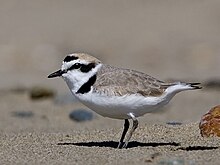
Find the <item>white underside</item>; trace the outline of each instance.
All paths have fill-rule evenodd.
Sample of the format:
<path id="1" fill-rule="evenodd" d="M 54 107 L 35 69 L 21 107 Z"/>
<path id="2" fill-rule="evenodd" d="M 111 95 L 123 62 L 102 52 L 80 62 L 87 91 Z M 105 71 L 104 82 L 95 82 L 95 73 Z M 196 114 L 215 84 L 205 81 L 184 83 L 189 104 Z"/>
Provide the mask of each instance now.
<path id="1" fill-rule="evenodd" d="M 179 84 L 175 85 L 168 88 L 167 89 L 164 93 L 164 94 L 158 97 L 146 97 L 138 95 L 132 94 L 133 95 L 115 96 L 109 96 L 97 94 L 92 93 L 92 89 L 89 93 L 83 94 L 79 94 L 75 95 L 73 91 L 72 91 L 75 96 L 85 105 L 92 110 L 101 115 L 105 117 L 120 119 L 126 119 L 130 118 L 129 113 L 133 113 L 135 117 L 138 117 L 143 115 L 147 113 L 151 113 L 156 111 L 162 106 L 168 103 L 176 93 L 180 92 L 180 91 L 193 89 L 191 86 L 183 84 Z"/>

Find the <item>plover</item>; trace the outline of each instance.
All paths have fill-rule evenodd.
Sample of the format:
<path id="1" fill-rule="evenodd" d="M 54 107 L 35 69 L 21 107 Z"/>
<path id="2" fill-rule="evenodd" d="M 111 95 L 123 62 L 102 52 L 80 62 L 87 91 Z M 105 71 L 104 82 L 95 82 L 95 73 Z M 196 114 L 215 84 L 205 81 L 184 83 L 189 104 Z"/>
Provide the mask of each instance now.
<path id="1" fill-rule="evenodd" d="M 137 117 L 141 116 L 147 113 L 151 113 L 156 111 L 161 107 L 168 103 L 178 92 L 189 90 L 200 89 L 199 83 L 172 82 L 174 83 L 161 81 L 153 77 L 141 72 L 129 69 L 120 68 L 105 64 L 96 58 L 88 54 L 82 53 L 74 53 L 66 56 L 63 61 L 61 69 L 49 75 L 48 78 L 61 77 L 64 79 L 73 95 L 81 102 L 89 108 L 102 116 L 111 118 L 124 120 L 124 128 L 117 148 L 126 148 L 133 133 L 138 126 L 138 122 Z M 129 119 L 133 120 L 133 125 L 126 138 L 125 142 L 123 142 L 126 134 L 129 128 Z"/>

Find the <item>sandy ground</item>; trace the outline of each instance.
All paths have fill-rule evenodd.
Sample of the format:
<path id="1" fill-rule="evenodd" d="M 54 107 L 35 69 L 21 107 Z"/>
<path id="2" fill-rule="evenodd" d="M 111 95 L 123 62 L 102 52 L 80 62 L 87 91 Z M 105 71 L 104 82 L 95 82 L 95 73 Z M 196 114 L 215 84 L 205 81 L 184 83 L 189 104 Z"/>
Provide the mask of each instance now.
<path id="1" fill-rule="evenodd" d="M 220 104 L 220 92 L 219 88 L 184 92 L 177 95 L 160 113 L 148 114 L 139 118 L 140 124 L 133 137 L 127 149 L 118 150 L 116 147 L 122 131 L 123 121 L 104 118 L 96 114 L 92 121 L 82 122 L 75 122 L 68 117 L 71 111 L 81 108 L 88 109 L 77 102 L 61 104 L 57 103 L 56 97 L 62 98 L 70 93 L 62 79 L 47 80 L 47 75 L 60 68 L 61 62 L 67 53 L 78 52 L 85 52 L 90 53 L 106 63 L 122 67 L 130 68 L 145 72 L 162 80 L 183 80 L 191 82 L 199 82 L 203 83 L 215 79 L 219 79 L 220 61 L 220 4 L 219 0 L 202 1 L 198 0 L 186 0 L 182 1 L 162 0 L 131 0 L 123 1 L 113 0 L 109 1 L 97 0 L 68 0 L 64 1 L 56 0 L 40 0 L 36 1 L 22 0 L 13 0 L 9 1 L 1 1 L 0 10 L 0 133 L 0 164 L 157 164 L 161 165 L 180 164 L 192 165 L 203 164 L 220 164 L 220 140 L 211 138 L 203 139 L 200 135 L 198 124 L 202 115 L 214 106 Z M 55 98 L 36 100 L 29 99 L 29 89 L 36 85 L 51 88 L 57 92 Z M 166 124 L 168 122 L 178 122 L 183 124 L 174 126 Z M 22 117 L 19 113 L 27 115 Z"/>
<path id="2" fill-rule="evenodd" d="M 62 104 L 57 104 L 54 99 L 34 100 L 30 99 L 29 92 L 2 91 L 0 102 L 1 106 L 0 113 L 1 113 L 0 120 L 0 164 L 96 164 L 173 164 L 177 163 L 190 165 L 205 164 L 219 164 L 220 139 L 214 138 L 202 138 L 198 127 L 200 116 L 213 104 L 217 104 L 220 93 L 212 90 L 203 90 L 199 91 L 190 91 L 178 95 L 170 105 L 164 108 L 164 112 L 153 114 L 148 114 L 143 117 L 139 118 L 140 125 L 136 131 L 129 144 L 127 149 L 116 149 L 122 131 L 123 121 L 110 119 L 96 115 L 92 121 L 78 122 L 69 119 L 69 112 L 80 108 L 87 109 L 78 102 Z M 15 112 L 32 112 L 31 116 L 22 117 L 15 115 Z M 182 125 L 169 125 L 165 123 L 173 121 L 183 123 Z M 214 95 L 216 100 L 212 99 Z"/>

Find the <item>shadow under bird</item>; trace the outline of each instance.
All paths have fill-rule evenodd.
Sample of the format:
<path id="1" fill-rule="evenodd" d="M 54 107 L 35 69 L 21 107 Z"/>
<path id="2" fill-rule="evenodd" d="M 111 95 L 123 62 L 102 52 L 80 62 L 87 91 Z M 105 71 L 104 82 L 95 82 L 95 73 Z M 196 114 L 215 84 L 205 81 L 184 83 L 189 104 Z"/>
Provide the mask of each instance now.
<path id="1" fill-rule="evenodd" d="M 137 117 L 141 116 L 147 113 L 153 113 L 169 102 L 178 92 L 189 90 L 200 89 L 199 83 L 172 82 L 174 83 L 160 81 L 160 80 L 141 72 L 129 69 L 120 68 L 105 64 L 93 56 L 83 53 L 74 53 L 66 56 L 62 63 L 61 69 L 49 75 L 48 78 L 61 77 L 64 79 L 73 95 L 81 102 L 89 108 L 102 116 L 111 118 L 124 120 L 124 128 L 117 148 L 126 148 L 130 139 L 131 139 L 133 133 L 138 126 L 138 122 Z M 129 119 L 133 120 L 133 125 L 124 141 L 125 136 L 129 128 Z"/>

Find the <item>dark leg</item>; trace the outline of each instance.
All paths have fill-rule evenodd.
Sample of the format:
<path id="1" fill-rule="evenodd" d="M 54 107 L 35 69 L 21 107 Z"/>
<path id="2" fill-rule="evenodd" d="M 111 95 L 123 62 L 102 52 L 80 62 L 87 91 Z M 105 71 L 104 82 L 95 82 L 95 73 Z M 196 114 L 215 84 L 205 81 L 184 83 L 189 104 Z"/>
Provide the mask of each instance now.
<path id="1" fill-rule="evenodd" d="M 122 144 L 124 139 L 129 127 L 129 123 L 128 119 L 125 119 L 124 125 L 124 129 L 120 140 L 117 148 L 120 148 Z"/>
<path id="2" fill-rule="evenodd" d="M 129 113 L 129 115 L 132 119 L 133 120 L 133 124 L 132 128 L 129 133 L 126 140 L 125 139 L 125 143 L 122 148 L 126 148 L 130 139 L 131 139 L 133 133 L 138 126 L 138 121 L 134 115 L 133 113 Z"/>

